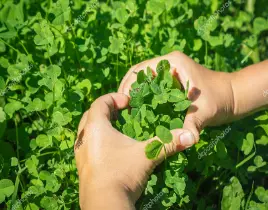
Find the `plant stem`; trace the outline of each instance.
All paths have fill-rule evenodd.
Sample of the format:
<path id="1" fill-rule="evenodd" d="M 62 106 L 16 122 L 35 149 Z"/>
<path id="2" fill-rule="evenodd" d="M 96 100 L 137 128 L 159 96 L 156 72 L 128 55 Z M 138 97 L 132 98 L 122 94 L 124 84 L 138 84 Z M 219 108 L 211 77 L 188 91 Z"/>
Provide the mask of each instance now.
<path id="1" fill-rule="evenodd" d="M 20 51 L 15 48 L 6 42 L 2 39 L 0 37 L 0 41 L 1 41 L 5 44 L 11 48 L 19 54 L 21 54 Z"/>
<path id="2" fill-rule="evenodd" d="M 53 154 L 57 154 L 58 152 L 59 151 L 54 151 L 52 152 L 48 152 L 38 155 L 35 156 L 37 157 L 41 157 L 47 155 Z M 24 159 L 19 162 L 24 162 L 28 159 Z M 23 170 L 23 169 L 22 168 L 22 170 Z"/>
<path id="3" fill-rule="evenodd" d="M 23 48 L 27 55 L 29 55 L 29 53 L 26 48 L 22 41 L 20 39 L 20 44 Z M 18 38 L 19 38 L 19 37 L 18 36 Z"/>
<path id="4" fill-rule="evenodd" d="M 17 175 L 14 188 L 14 192 L 13 193 L 10 207 L 8 209 L 10 210 L 11 208 L 15 203 L 15 201 L 17 197 L 18 189 L 20 181 L 19 176 L 20 176 L 20 172 L 18 172 Z"/>
<path id="5" fill-rule="evenodd" d="M 46 45 L 48 56 L 48 58 L 49 60 L 51 66 L 52 64 L 51 58 L 49 54 L 48 45 Z"/>
<path id="6" fill-rule="evenodd" d="M 17 144 L 16 150 L 18 162 L 20 161 L 19 148 L 19 144 L 18 129 L 17 122 L 16 118 L 14 119 L 15 125 L 16 139 L 16 146 Z M 19 167 L 19 169 L 21 169 L 20 165 L 18 165 Z"/>

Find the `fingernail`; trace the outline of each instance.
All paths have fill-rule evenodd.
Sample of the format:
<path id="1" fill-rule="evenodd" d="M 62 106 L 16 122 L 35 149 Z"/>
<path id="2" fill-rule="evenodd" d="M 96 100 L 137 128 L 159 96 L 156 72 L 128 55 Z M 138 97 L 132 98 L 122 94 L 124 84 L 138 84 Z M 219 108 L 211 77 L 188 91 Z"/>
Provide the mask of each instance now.
<path id="1" fill-rule="evenodd" d="M 190 132 L 185 132 L 180 135 L 180 140 L 181 146 L 188 147 L 192 146 L 195 142 L 195 140 L 194 135 Z"/>

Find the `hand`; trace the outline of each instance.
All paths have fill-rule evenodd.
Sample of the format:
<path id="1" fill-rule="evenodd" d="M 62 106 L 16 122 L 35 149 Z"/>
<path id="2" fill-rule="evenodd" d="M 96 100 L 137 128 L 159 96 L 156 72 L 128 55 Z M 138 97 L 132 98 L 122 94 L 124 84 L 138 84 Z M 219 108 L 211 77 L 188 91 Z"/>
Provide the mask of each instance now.
<path id="1" fill-rule="evenodd" d="M 189 90 L 188 97 L 193 102 L 188 110 L 183 129 L 186 131 L 190 131 L 194 136 L 194 140 L 190 138 L 192 135 L 188 135 L 189 138 L 182 138 L 180 143 L 190 145 L 197 142 L 199 139 L 199 132 L 206 126 L 213 126 L 222 124 L 233 120 L 234 116 L 234 101 L 231 78 L 231 74 L 227 73 L 211 71 L 196 63 L 190 58 L 184 54 L 176 51 L 167 55 L 159 57 L 143 62 L 132 67 L 121 82 L 118 92 L 129 94 L 132 83 L 136 81 L 137 76 L 138 75 L 132 72 L 137 72 L 149 66 L 154 72 L 156 75 L 156 67 L 159 61 L 165 59 L 169 61 L 171 65 L 171 73 L 180 81 L 184 88 L 186 88 L 187 81 L 189 80 Z"/>
<path id="2" fill-rule="evenodd" d="M 133 209 L 136 201 L 142 193 L 150 175 L 157 164 L 164 160 L 164 150 L 160 154 L 159 159 L 155 160 L 149 160 L 145 155 L 145 148 L 147 144 L 156 138 L 143 142 L 137 141 L 122 134 L 113 127 L 110 122 L 110 118 L 115 113 L 117 109 L 122 109 L 128 106 L 129 99 L 126 95 L 117 93 L 111 93 L 103 96 L 99 98 L 92 104 L 90 109 L 84 114 L 79 125 L 78 132 L 78 137 L 75 146 L 75 156 L 79 175 L 80 203 L 82 209 L 112 209 L 113 206 L 116 209 Z M 173 137 L 172 143 L 166 145 L 167 155 L 169 156 L 180 150 L 185 149 L 180 143 L 180 138 L 184 130 L 178 129 L 172 131 Z"/>

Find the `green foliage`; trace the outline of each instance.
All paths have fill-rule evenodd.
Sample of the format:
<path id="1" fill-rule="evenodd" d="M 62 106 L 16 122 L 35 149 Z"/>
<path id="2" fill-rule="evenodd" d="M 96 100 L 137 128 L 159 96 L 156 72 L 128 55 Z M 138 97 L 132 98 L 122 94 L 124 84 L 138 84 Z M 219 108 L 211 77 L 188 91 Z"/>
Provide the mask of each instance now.
<path id="1" fill-rule="evenodd" d="M 145 152 L 148 159 L 154 159 L 158 158 L 159 154 L 161 151 L 164 145 L 162 145 L 164 144 L 158 141 L 159 140 L 155 140 L 150 143 L 148 144 L 147 145 L 145 149 Z"/>
<path id="2" fill-rule="evenodd" d="M 101 95 L 117 90 L 120 81 L 130 67 L 145 60 L 177 50 L 185 53 L 197 62 L 216 71 L 231 72 L 267 58 L 267 23 L 268 11 L 266 1 L 233 0 L 213 21 L 209 18 L 227 2 L 222 0 L 125 0 L 121 1 L 45 0 L 34 1 L 24 0 L 1 0 L 0 5 L 0 185 L 0 209 L 10 209 L 18 202 L 18 209 L 36 210 L 41 209 L 79 209 L 78 200 L 78 179 L 73 152 L 73 146 L 79 121 L 92 102 Z M 210 142 L 223 132 L 226 127 L 207 128 L 203 130 L 198 144 L 170 158 L 157 168 L 148 183 L 147 187 L 137 205 L 142 207 L 162 191 L 160 198 L 153 204 L 152 209 L 196 209 L 201 210 L 222 209 L 220 201 L 225 200 L 226 209 L 231 208 L 227 202 L 234 199 L 242 209 L 267 209 L 267 178 L 268 113 L 264 111 L 231 125 L 231 131 L 205 156 L 198 160 L 199 153 L 209 146 Z M 163 60 L 158 67 L 159 80 L 155 80 L 149 67 L 137 75 L 140 91 L 137 90 L 131 102 L 132 109 L 130 115 L 126 109 L 122 113 L 123 119 L 119 129 L 128 135 L 140 141 L 147 139 L 155 139 L 157 126 L 162 125 L 168 130 L 182 128 L 186 109 L 189 104 L 179 82 L 168 73 L 169 64 Z M 170 139 L 165 137 L 149 148 L 151 158 L 157 157 L 162 146 L 162 142 Z M 244 197 L 237 181 L 233 179 L 230 186 L 229 179 L 235 176 L 244 190 Z M 238 196 L 227 195 L 228 189 L 234 189 Z"/>
<path id="3" fill-rule="evenodd" d="M 142 141 L 146 140 L 150 137 L 159 138 L 159 140 L 154 140 L 147 144 L 145 149 L 145 153 L 148 159 L 157 159 L 161 151 L 166 154 L 165 144 L 171 143 L 173 137 L 170 129 L 181 128 L 186 114 L 186 110 L 191 104 L 186 98 L 187 93 L 180 89 L 174 88 L 176 85 L 170 72 L 170 63 L 166 60 L 161 60 L 157 66 L 157 76 L 153 77 L 150 69 L 147 69 L 146 73 L 142 70 L 138 72 L 136 82 L 132 84 L 132 89 L 130 92 L 130 102 L 131 110 L 129 114 L 127 109 L 122 111 L 118 121 L 113 123 L 118 130 L 132 138 Z M 173 201 L 168 203 L 162 201 L 162 207 L 170 207 L 177 201 L 180 207 L 185 203 L 189 202 L 188 196 L 185 194 L 186 182 L 188 178 L 180 168 L 186 167 L 186 161 L 176 162 L 178 160 L 167 159 L 165 165 L 160 166 L 163 171 L 162 173 L 158 172 L 152 177 L 157 177 L 158 181 L 153 184 L 161 186 L 165 186 L 169 193 L 164 193 L 165 197 Z M 184 102 L 183 108 L 176 110 L 174 107 L 178 101 Z M 152 186 L 149 183 L 145 191 L 150 191 Z M 187 160 L 186 157 L 179 155 L 178 157 Z M 149 192 L 156 196 L 157 192 Z M 178 163 L 176 167 L 171 165 Z M 146 201 L 146 197 L 140 200 Z M 163 179 L 159 179 L 162 175 Z"/>

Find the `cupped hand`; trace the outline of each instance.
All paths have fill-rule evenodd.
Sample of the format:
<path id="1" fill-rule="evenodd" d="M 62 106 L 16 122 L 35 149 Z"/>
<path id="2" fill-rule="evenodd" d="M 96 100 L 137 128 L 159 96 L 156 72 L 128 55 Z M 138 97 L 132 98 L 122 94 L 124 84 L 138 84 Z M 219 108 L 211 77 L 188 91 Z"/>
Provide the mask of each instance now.
<path id="1" fill-rule="evenodd" d="M 181 83 L 186 90 L 187 81 L 189 81 L 189 89 L 188 98 L 192 101 L 192 105 L 189 107 L 183 128 L 184 132 L 189 131 L 193 134 L 195 140 L 191 139 L 191 135 L 185 136 L 186 138 L 181 138 L 181 144 L 188 145 L 195 143 L 199 140 L 199 132 L 206 126 L 214 126 L 229 122 L 234 118 L 234 101 L 231 74 L 227 73 L 212 71 L 195 62 L 191 58 L 180 52 L 176 51 L 169 54 L 149 60 L 143 62 L 132 67 L 125 76 L 120 85 L 118 92 L 128 94 L 131 88 L 132 83 L 136 82 L 137 76 L 137 71 L 144 70 L 148 67 L 150 67 L 156 75 L 156 67 L 159 61 L 164 59 L 169 61 L 171 65 L 171 72 Z"/>
<path id="2" fill-rule="evenodd" d="M 139 198 L 150 175 L 157 164 L 164 160 L 165 154 L 162 150 L 157 160 L 148 160 L 145 154 L 145 148 L 148 143 L 158 138 L 153 138 L 147 141 L 141 142 L 135 140 L 122 134 L 113 127 L 110 121 L 116 110 L 126 108 L 128 105 L 129 99 L 126 95 L 117 93 L 110 93 L 99 98 L 92 104 L 90 109 L 84 114 L 79 125 L 78 132 L 78 136 L 75 145 L 75 155 L 79 176 L 80 204 L 82 209 L 94 209 L 93 204 L 95 199 L 100 199 L 93 196 L 99 193 L 104 193 L 111 188 L 126 192 L 132 204 Z M 180 137 L 184 132 L 180 129 L 171 131 L 173 135 L 173 141 L 166 146 L 167 155 L 169 156 L 184 148 L 183 146 L 177 147 Z"/>

